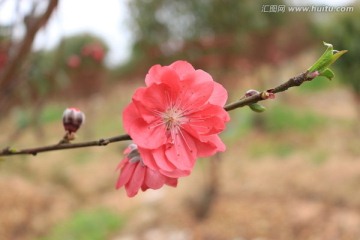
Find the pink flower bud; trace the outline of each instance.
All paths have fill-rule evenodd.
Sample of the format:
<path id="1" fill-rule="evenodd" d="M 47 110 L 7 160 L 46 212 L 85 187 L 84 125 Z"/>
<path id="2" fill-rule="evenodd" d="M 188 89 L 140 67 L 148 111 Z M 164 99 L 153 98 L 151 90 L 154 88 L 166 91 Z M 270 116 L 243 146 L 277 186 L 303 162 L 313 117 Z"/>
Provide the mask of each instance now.
<path id="1" fill-rule="evenodd" d="M 270 90 L 266 91 L 265 91 L 261 93 L 261 98 L 264 99 L 275 99 L 275 94 Z"/>
<path id="2" fill-rule="evenodd" d="M 256 90 L 252 89 L 251 89 L 247 91 L 246 90 L 245 96 L 248 97 L 255 95 L 255 94 L 259 94 L 260 92 Z"/>
<path id="3" fill-rule="evenodd" d="M 64 111 L 63 116 L 63 125 L 66 131 L 70 133 L 75 132 L 80 128 L 81 124 L 85 122 L 85 115 L 79 109 L 75 108 L 68 108 Z"/>
<path id="4" fill-rule="evenodd" d="M 321 74 L 317 71 L 312 72 L 308 73 L 308 77 L 312 79 L 313 79 Z"/>

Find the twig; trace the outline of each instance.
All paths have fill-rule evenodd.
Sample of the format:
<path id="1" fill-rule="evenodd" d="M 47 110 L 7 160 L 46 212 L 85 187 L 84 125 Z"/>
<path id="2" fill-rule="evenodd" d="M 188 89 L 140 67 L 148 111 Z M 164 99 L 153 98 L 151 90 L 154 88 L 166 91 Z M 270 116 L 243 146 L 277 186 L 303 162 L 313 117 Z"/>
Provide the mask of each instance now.
<path id="1" fill-rule="evenodd" d="M 61 142 L 57 144 L 41 147 L 18 150 L 8 147 L 0 151 L 0 156 L 25 155 L 31 154 L 35 156 L 37 154 L 43 152 L 60 150 L 69 149 L 89 147 L 96 146 L 105 146 L 111 143 L 116 142 L 131 140 L 131 137 L 127 134 L 92 141 L 77 143 L 63 143 Z M 273 94 L 285 91 L 292 87 L 299 86 L 306 81 L 310 81 L 315 78 L 311 76 L 307 71 L 303 73 L 290 79 L 286 82 L 274 88 L 270 89 L 260 92 L 248 97 L 244 97 L 237 101 L 233 103 L 228 104 L 223 108 L 227 111 L 230 111 L 239 108 L 264 100 L 268 99 L 269 94 Z"/>
<path id="2" fill-rule="evenodd" d="M 267 93 L 273 93 L 273 94 L 285 91 L 292 87 L 299 86 L 304 82 L 306 81 L 310 81 L 315 78 L 309 76 L 309 74 L 306 70 L 306 72 L 302 73 L 299 75 L 289 79 L 287 82 L 283 83 L 276 87 L 253 95 L 239 100 L 233 103 L 228 104 L 223 108 L 227 111 L 230 111 L 235 109 L 238 108 L 246 106 L 250 104 L 256 103 L 260 101 L 268 99 L 267 96 L 266 98 Z"/>
<path id="3" fill-rule="evenodd" d="M 61 143 L 42 147 L 25 149 L 19 150 L 12 149 L 8 147 L 3 150 L 0 152 L 0 156 L 21 155 L 27 154 L 36 155 L 39 153 L 43 152 L 59 150 L 68 149 L 80 148 L 96 146 L 105 146 L 111 143 L 116 142 L 128 140 L 131 140 L 131 137 L 127 134 L 123 134 L 125 135 L 121 135 L 113 137 L 92 141 L 77 143 Z"/>

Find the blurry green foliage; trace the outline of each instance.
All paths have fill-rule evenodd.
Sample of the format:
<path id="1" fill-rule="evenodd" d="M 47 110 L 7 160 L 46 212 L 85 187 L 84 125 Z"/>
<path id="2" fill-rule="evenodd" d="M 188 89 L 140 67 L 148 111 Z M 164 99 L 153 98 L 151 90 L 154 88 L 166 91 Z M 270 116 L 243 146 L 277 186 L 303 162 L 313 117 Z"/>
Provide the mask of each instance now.
<path id="1" fill-rule="evenodd" d="M 242 62 L 252 61 L 254 59 L 261 61 L 275 62 L 280 58 L 296 52 L 309 31 L 299 25 L 307 23 L 308 18 L 301 15 L 302 19 L 301 24 L 293 18 L 291 14 L 283 13 L 272 14 L 261 11 L 264 1 L 257 1 L 247 0 L 243 1 L 233 0 L 220 1 L 216 0 L 177 0 L 173 1 L 159 0 L 129 0 L 131 29 L 134 33 L 135 42 L 133 46 L 131 59 L 127 65 L 123 66 L 124 70 L 130 71 L 135 70 L 142 66 L 146 68 L 155 63 L 165 64 L 176 59 L 185 59 L 192 62 L 195 66 L 203 68 L 210 65 L 225 68 L 239 65 L 236 61 L 241 57 L 245 58 Z M 285 6 L 285 1 L 279 0 L 276 4 Z M 289 35 L 288 31 L 295 28 L 298 30 Z M 277 31 L 286 25 L 288 30 Z M 294 36 L 298 41 L 291 40 Z"/>
<path id="2" fill-rule="evenodd" d="M 328 89 L 334 86 L 333 84 L 329 84 L 329 80 L 325 77 L 320 76 L 315 79 L 311 81 L 308 81 L 301 85 L 301 87 L 297 88 L 296 87 L 296 91 L 303 92 L 313 92 L 320 91 L 326 89 Z M 342 60 L 341 58 L 340 62 Z"/>
<path id="3" fill-rule="evenodd" d="M 360 30 L 360 24 L 358 15 L 352 14 L 344 15 L 340 20 L 336 22 L 337 26 L 334 26 L 334 44 L 337 44 L 338 48 L 345 48 L 349 49 L 348 56 L 341 60 L 337 65 L 342 73 L 341 79 L 352 87 L 354 91 L 358 94 L 360 94 L 360 67 L 359 69 L 360 61 L 360 38 L 359 34 Z"/>
<path id="4" fill-rule="evenodd" d="M 246 108 L 245 108 L 241 110 L 243 111 L 234 111 L 230 112 L 231 120 L 227 125 L 227 127 L 222 136 L 225 140 L 226 141 L 237 141 L 242 138 L 253 128 L 253 124 L 254 114 L 250 109 Z"/>
<path id="5" fill-rule="evenodd" d="M 63 222 L 56 225 L 49 235 L 39 240 L 90 240 L 99 240 L 108 239 L 110 235 L 114 232 L 118 231 L 124 224 L 124 220 L 117 215 L 108 210 L 104 209 L 98 209 L 90 211 L 84 211 L 75 213 L 69 220 Z"/>
<path id="6" fill-rule="evenodd" d="M 64 109 L 64 106 L 59 105 L 55 104 L 49 104 L 51 105 L 47 105 L 42 112 L 40 117 L 40 121 L 43 125 L 44 124 L 55 122 L 59 122 L 59 120 L 60 118 L 61 120 Z"/>
<path id="7" fill-rule="evenodd" d="M 327 122 L 325 118 L 313 112 L 307 111 L 300 111 L 289 106 L 281 105 L 271 107 L 271 111 L 263 112 L 265 128 L 269 131 L 273 132 L 292 131 L 307 132 L 312 131 L 316 131 L 316 129 L 322 126 Z"/>
<path id="8" fill-rule="evenodd" d="M 17 128 L 22 129 L 26 128 L 29 125 L 31 121 L 30 112 L 27 110 L 26 109 L 14 108 L 12 112 L 12 120 L 15 124 Z"/>
<path id="9" fill-rule="evenodd" d="M 343 57 L 335 64 L 335 68 L 337 68 L 341 74 L 337 78 L 350 86 L 356 94 L 360 96 L 360 67 L 359 69 L 360 61 L 360 34 L 359 36 L 360 28 L 359 13 L 355 11 L 351 13 L 347 12 L 339 15 L 334 15 L 331 21 L 327 21 L 327 26 L 322 26 L 324 25 L 319 26 L 320 36 L 325 36 L 329 39 L 336 49 L 347 49 L 348 53 Z"/>
<path id="10" fill-rule="evenodd" d="M 58 87 L 55 76 L 56 76 L 57 67 L 55 64 L 55 54 L 53 50 L 45 51 L 47 50 L 37 51 L 32 53 L 29 58 L 28 76 L 29 80 L 28 82 L 29 86 L 32 91 L 32 95 L 36 95 L 43 96 L 53 91 Z"/>
<path id="11" fill-rule="evenodd" d="M 232 0 L 221 1 L 213 0 L 178 0 L 174 1 L 158 0 L 136 0 L 129 2 L 133 23 L 136 30 L 136 38 L 138 41 L 157 45 L 174 38 L 181 40 L 185 39 L 189 40 L 198 38 L 204 36 L 212 36 L 232 33 L 240 37 L 252 30 L 265 30 L 284 21 L 282 14 L 276 14 L 270 15 L 261 12 L 262 2 L 256 2 L 249 0 L 242 1 Z M 281 5 L 284 1 L 278 1 Z"/>
<path id="12" fill-rule="evenodd" d="M 266 156 L 270 155 L 274 155 L 279 158 L 284 158 L 292 154 L 296 150 L 296 146 L 287 142 L 275 141 L 268 141 L 254 145 L 250 148 L 250 154 L 252 158 L 253 159 L 257 159 Z"/>
<path id="13" fill-rule="evenodd" d="M 227 129 L 222 136 L 228 141 L 236 141 L 244 136 L 257 125 L 256 118 L 261 117 L 264 130 L 274 133 L 293 132 L 295 131 L 302 132 L 316 131 L 316 129 L 323 126 L 326 122 L 326 118 L 311 111 L 300 111 L 289 106 L 280 103 L 273 106 L 269 107 L 269 111 L 264 112 L 260 115 L 256 114 L 246 107 L 241 111 L 230 112 L 232 121 L 228 123 Z M 277 150 L 286 152 L 287 150 L 282 147 L 278 147 Z"/>

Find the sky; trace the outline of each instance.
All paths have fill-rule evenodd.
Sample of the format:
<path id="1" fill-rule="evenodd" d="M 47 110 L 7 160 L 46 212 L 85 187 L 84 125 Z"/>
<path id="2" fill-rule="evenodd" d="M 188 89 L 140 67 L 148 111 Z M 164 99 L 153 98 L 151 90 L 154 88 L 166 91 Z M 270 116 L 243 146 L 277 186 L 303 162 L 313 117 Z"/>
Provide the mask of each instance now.
<path id="1" fill-rule="evenodd" d="M 62 37 L 84 32 L 89 32 L 98 35 L 108 44 L 110 49 L 107 61 L 108 65 L 114 65 L 126 61 L 130 54 L 132 41 L 132 38 L 127 21 L 129 13 L 127 7 L 128 0 L 86 0 L 86 4 L 84 0 L 60 0 L 57 11 L 53 15 L 45 29 L 39 32 L 35 40 L 34 47 L 36 49 L 46 48 L 49 49 L 57 45 Z M 0 0 L 0 23 L 8 23 L 12 21 L 22 21 L 16 18 L 18 15 L 15 10 L 17 1 L 11 0 Z M 344 6 L 355 1 L 353 0 L 289 0 L 290 4 L 295 6 L 302 5 L 321 4 L 331 6 Z M 21 4 L 20 11 L 27 11 L 27 7 L 29 7 L 28 0 L 19 0 Z M 18 29 L 18 34 L 21 35 L 22 29 Z M 270 5 L 275 1 L 268 1 Z"/>

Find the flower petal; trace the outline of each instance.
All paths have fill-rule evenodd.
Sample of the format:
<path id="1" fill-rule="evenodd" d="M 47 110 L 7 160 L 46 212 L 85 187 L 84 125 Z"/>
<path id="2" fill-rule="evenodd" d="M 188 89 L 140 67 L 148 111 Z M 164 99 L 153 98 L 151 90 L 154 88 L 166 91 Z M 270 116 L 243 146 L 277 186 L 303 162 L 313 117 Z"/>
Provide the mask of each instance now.
<path id="1" fill-rule="evenodd" d="M 164 125 L 160 125 L 155 127 L 152 127 L 142 119 L 139 117 L 138 112 L 134 104 L 130 103 L 128 107 L 126 107 L 123 113 L 123 119 L 124 127 L 126 131 L 131 137 L 138 146 L 152 149 L 153 148 L 157 148 L 162 145 L 166 143 L 165 129 Z M 151 141 L 148 140 L 151 139 Z"/>
<path id="2" fill-rule="evenodd" d="M 193 168 L 196 158 L 197 154 L 197 150 L 193 140 L 193 137 L 188 134 L 184 131 L 180 130 L 178 134 L 175 134 L 174 138 L 174 144 L 166 148 L 165 153 L 166 156 L 169 160 L 177 169 L 182 170 L 190 170 Z"/>
<path id="3" fill-rule="evenodd" d="M 191 171 L 187 170 L 183 170 L 177 169 L 177 167 L 171 163 L 167 156 L 163 153 L 163 157 L 156 159 L 153 157 L 160 153 L 157 153 L 153 154 L 154 150 L 144 149 L 139 147 L 138 149 L 143 160 L 144 165 L 153 170 L 158 171 L 162 174 L 168 177 L 172 178 L 176 178 L 180 177 L 187 176 L 189 175 Z M 158 164 L 162 166 L 166 166 L 165 168 L 166 170 L 162 169 Z M 165 153 L 165 146 L 163 150 L 160 149 L 156 151 L 164 151 Z M 167 163 L 163 163 L 164 160 Z M 169 164 L 167 167 L 165 164 Z M 174 167 L 169 167 L 172 166 Z"/>
<path id="4" fill-rule="evenodd" d="M 183 77 L 183 76 L 187 74 L 195 71 L 194 67 L 189 63 L 185 61 L 180 60 L 175 62 L 168 66 L 171 68 L 175 70 L 179 76 L 180 78 L 181 81 Z"/>
<path id="5" fill-rule="evenodd" d="M 195 141 L 198 152 L 198 156 L 201 157 L 208 157 L 213 155 L 217 152 L 221 152 L 225 151 L 226 147 L 218 135 L 214 134 L 215 135 L 206 136 L 202 137 L 202 139 L 198 141 Z"/>
<path id="6" fill-rule="evenodd" d="M 146 169 L 145 168 L 140 162 L 138 162 L 135 169 L 132 177 L 128 183 L 124 185 L 128 196 L 131 197 L 135 196 L 142 185 L 144 180 L 145 174 Z"/>
<path id="7" fill-rule="evenodd" d="M 179 78 L 173 70 L 169 69 L 166 74 L 163 74 L 163 81 L 157 84 L 154 84 L 146 88 L 141 88 L 136 91 L 132 99 L 138 110 L 140 115 L 146 122 L 150 123 L 156 121 L 162 113 L 166 111 L 170 107 L 174 105 L 177 100 L 180 91 Z"/>
<path id="8" fill-rule="evenodd" d="M 178 182 L 178 179 L 176 178 L 167 177 L 166 180 L 165 184 L 173 187 L 176 187 Z"/>
<path id="9" fill-rule="evenodd" d="M 156 171 L 149 168 L 147 168 L 145 177 L 144 182 L 149 188 L 153 189 L 157 189 L 161 188 L 164 184 L 166 180 L 166 177 L 159 172 Z"/>
<path id="10" fill-rule="evenodd" d="M 160 77 L 162 70 L 162 66 L 158 64 L 153 66 L 149 69 L 149 70 L 145 78 L 145 82 L 148 87 L 154 83 L 160 83 Z"/>
<path id="11" fill-rule="evenodd" d="M 176 170 L 169 172 L 170 171 L 161 170 L 160 168 L 160 173 L 161 173 L 166 176 L 170 178 L 175 178 L 184 177 L 190 175 L 191 171 L 192 170 L 186 170 L 174 169 Z M 170 184 L 169 184 L 167 185 L 174 186 Z"/>
<path id="12" fill-rule="evenodd" d="M 120 174 L 117 181 L 116 188 L 117 189 L 121 188 L 123 186 L 127 183 L 130 181 L 128 180 L 130 180 L 135 168 L 135 164 L 133 164 L 129 163 L 128 159 L 126 158 L 124 159 L 123 159 L 119 166 L 122 165 L 122 166 L 120 170 Z"/>
<path id="13" fill-rule="evenodd" d="M 138 146 L 138 150 L 142 158 L 144 165 L 154 170 L 158 170 L 160 169 L 156 162 L 152 153 L 152 150 L 147 149 L 139 147 Z"/>
<path id="14" fill-rule="evenodd" d="M 219 133 L 223 131 L 226 127 L 225 123 L 230 120 L 229 114 L 221 107 L 216 105 L 208 104 L 203 109 L 192 113 L 188 115 L 188 122 L 182 127 L 193 136 L 199 138 L 200 135 L 207 135 Z"/>
<path id="15" fill-rule="evenodd" d="M 161 148 L 156 149 L 152 151 L 153 156 L 156 163 L 159 167 L 159 168 L 164 170 L 167 171 L 172 171 L 177 168 L 170 162 L 165 154 L 166 148 L 164 144 Z"/>
<path id="16" fill-rule="evenodd" d="M 186 75 L 181 83 L 181 90 L 179 93 L 179 99 L 180 97 L 182 102 L 181 107 L 188 112 L 193 112 L 198 110 L 202 106 L 207 103 L 213 91 L 214 87 L 214 82 L 209 74 L 201 70 L 196 70 L 196 71 Z"/>
<path id="17" fill-rule="evenodd" d="M 155 116 L 154 111 L 163 112 L 166 108 L 165 104 L 163 104 L 168 102 L 168 99 L 167 94 L 172 90 L 164 84 L 160 84 L 158 85 L 153 85 L 147 88 L 140 88 L 134 93 L 133 98 L 132 96 L 133 101 L 138 108 L 138 110 L 141 106 L 145 106 L 141 109 L 145 108 L 148 111 L 144 113 L 148 114 L 150 111 L 150 115 Z M 143 117 L 142 112 L 140 112 L 141 116 Z"/>
<path id="18" fill-rule="evenodd" d="M 149 72 L 146 76 L 145 80 L 147 87 L 152 87 L 150 86 L 161 84 L 161 83 L 165 84 L 175 90 L 178 90 L 180 85 L 179 84 L 180 79 L 178 73 L 173 69 L 168 66 L 163 66 L 162 68 L 159 64 L 153 69 L 151 68 Z"/>
<path id="19" fill-rule="evenodd" d="M 227 100 L 228 96 L 228 94 L 225 88 L 220 84 L 216 82 L 214 82 L 214 88 L 212 93 L 209 99 L 209 102 L 212 104 L 217 105 L 223 107 L 225 104 Z"/>

